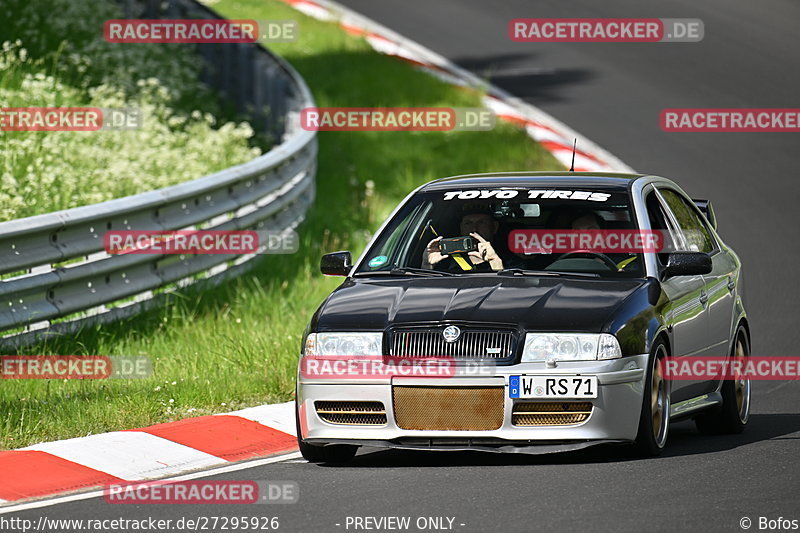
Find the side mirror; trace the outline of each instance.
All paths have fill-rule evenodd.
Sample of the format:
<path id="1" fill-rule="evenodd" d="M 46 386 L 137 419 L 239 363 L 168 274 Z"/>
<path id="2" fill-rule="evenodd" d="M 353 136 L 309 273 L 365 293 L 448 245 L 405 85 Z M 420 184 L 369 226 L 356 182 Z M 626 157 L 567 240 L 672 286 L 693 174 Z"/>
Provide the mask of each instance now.
<path id="1" fill-rule="evenodd" d="M 700 211 L 703 213 L 710 224 L 717 231 L 717 222 L 713 208 L 710 200 L 693 199 L 693 201 Z"/>
<path id="2" fill-rule="evenodd" d="M 664 279 L 675 276 L 685 276 L 709 274 L 712 270 L 712 262 L 711 258 L 707 253 L 697 252 L 674 252 L 668 254 L 667 263 L 662 275 Z"/>
<path id="3" fill-rule="evenodd" d="M 351 253 L 348 251 L 340 251 L 323 255 L 320 264 L 320 269 L 323 274 L 328 275 L 347 276 L 352 267 L 352 262 Z"/>

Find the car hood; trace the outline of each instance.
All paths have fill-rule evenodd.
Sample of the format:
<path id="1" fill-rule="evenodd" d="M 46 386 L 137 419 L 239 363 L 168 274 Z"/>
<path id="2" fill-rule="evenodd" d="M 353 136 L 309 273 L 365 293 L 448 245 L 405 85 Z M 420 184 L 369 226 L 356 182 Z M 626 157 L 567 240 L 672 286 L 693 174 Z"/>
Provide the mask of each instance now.
<path id="1" fill-rule="evenodd" d="M 545 277 L 518 277 L 488 275 L 432 278 L 406 277 L 349 279 L 333 292 L 318 311 L 311 325 L 313 331 L 346 331 L 383 330 L 390 326 L 406 324 L 460 322 L 512 325 L 528 330 L 602 332 L 609 323 L 613 312 L 628 297 L 646 282 L 640 279 L 616 280 Z"/>

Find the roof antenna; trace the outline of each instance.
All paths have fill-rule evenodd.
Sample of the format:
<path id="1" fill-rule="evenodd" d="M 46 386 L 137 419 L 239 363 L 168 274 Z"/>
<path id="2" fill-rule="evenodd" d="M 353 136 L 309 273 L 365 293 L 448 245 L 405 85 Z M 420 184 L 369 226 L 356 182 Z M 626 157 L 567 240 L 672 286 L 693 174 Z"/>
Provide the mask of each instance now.
<path id="1" fill-rule="evenodd" d="M 573 149 L 572 160 L 571 166 L 569 170 L 570 172 L 574 172 L 575 152 L 576 150 L 577 138 L 575 138 L 574 141 Z"/>

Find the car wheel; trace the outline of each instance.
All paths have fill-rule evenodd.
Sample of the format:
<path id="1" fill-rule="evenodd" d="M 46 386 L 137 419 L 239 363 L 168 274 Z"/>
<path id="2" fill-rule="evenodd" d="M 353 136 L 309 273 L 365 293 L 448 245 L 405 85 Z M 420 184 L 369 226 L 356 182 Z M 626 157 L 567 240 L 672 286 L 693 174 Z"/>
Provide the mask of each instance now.
<path id="1" fill-rule="evenodd" d="M 722 401 L 721 407 L 696 417 L 695 422 L 698 429 L 705 434 L 736 434 L 742 432 L 749 419 L 751 399 L 751 384 L 750 379 L 745 377 L 740 370 L 745 360 L 750 354 L 750 348 L 748 338 L 744 328 L 739 326 L 736 337 L 736 341 L 731 356 L 733 360 L 742 360 L 742 365 L 734 368 L 733 379 L 724 381 L 721 389 Z"/>
<path id="2" fill-rule="evenodd" d="M 298 445 L 300 452 L 304 459 L 311 463 L 344 463 L 350 461 L 355 455 L 358 449 L 357 445 L 334 445 L 318 446 L 307 443 L 303 440 L 299 420 L 299 414 L 296 407 L 296 426 Z"/>
<path id="3" fill-rule="evenodd" d="M 666 346 L 662 341 L 659 341 L 652 350 L 648 363 L 648 368 L 638 431 L 635 444 L 637 452 L 644 456 L 656 456 L 662 452 L 666 444 L 669 426 L 670 398 L 670 389 L 669 384 L 664 378 L 662 361 L 668 356 Z"/>

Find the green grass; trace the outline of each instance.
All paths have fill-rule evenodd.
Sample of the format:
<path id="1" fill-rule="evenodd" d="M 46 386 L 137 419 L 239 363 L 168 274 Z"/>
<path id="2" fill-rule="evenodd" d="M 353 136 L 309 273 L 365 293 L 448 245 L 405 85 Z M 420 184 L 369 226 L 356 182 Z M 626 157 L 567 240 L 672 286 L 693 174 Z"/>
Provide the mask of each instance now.
<path id="1" fill-rule="evenodd" d="M 319 256 L 325 252 L 347 249 L 360 254 L 370 234 L 411 189 L 429 180 L 462 173 L 507 170 L 529 170 L 561 168 L 555 160 L 518 129 L 501 124 L 491 132 L 343 132 L 321 133 L 316 202 L 300 230 L 301 249 L 294 255 L 265 257 L 249 274 L 205 292 L 188 291 L 175 296 L 164 307 L 113 325 L 86 329 L 79 334 L 23 350 L 24 354 L 76 354 L 147 355 L 153 360 L 154 377 L 144 380 L 123 380 L 54 382 L 5 380 L 0 387 L 0 446 L 14 448 L 37 442 L 134 427 L 291 398 L 302 333 L 313 311 L 342 278 L 326 278 L 318 272 Z M 307 81 L 319 106 L 479 106 L 479 95 L 445 84 L 393 58 L 376 54 L 363 40 L 349 36 L 335 25 L 310 19 L 272 0 L 222 0 L 213 7 L 229 18 L 298 19 L 301 35 L 296 43 L 275 44 L 274 49 L 290 61 Z"/>

